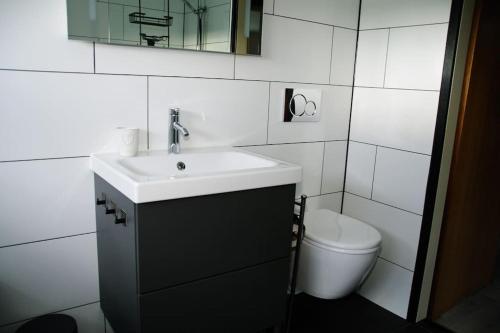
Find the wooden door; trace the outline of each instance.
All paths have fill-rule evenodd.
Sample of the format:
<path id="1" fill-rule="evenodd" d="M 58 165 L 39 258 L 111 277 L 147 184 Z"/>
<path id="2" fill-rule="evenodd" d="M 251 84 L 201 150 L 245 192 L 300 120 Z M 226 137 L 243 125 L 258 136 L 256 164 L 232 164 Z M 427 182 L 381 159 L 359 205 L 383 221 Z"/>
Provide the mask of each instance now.
<path id="1" fill-rule="evenodd" d="M 432 320 L 437 318 L 464 298 L 487 284 L 491 281 L 494 269 L 500 232 L 500 95 L 500 54 L 499 50 L 500 32 L 500 0 L 477 0 L 470 43 L 455 144 L 436 268 L 434 277 L 430 313 Z"/>

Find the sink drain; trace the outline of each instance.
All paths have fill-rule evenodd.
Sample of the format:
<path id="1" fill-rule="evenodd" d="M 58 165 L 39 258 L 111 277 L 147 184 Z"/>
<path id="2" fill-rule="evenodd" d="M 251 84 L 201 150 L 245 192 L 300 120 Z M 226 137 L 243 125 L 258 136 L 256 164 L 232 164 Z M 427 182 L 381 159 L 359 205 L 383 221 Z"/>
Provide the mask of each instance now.
<path id="1" fill-rule="evenodd" d="M 181 161 L 177 163 L 177 167 L 179 171 L 180 169 L 180 171 L 185 170 L 186 166 L 184 162 Z"/>

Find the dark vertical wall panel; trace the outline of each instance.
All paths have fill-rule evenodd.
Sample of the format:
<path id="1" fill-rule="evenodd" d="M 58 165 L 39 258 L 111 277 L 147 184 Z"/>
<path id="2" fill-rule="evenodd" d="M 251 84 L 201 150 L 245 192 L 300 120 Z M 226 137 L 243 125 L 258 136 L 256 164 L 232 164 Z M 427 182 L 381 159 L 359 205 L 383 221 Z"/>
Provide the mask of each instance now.
<path id="1" fill-rule="evenodd" d="M 407 319 L 415 322 L 417 314 L 425 267 L 435 203 L 444 142 L 450 95 L 453 76 L 453 72 L 462 10 L 463 4 L 463 0 L 453 0 L 451 9 L 442 76 L 438 108 L 429 174 L 427 184 L 423 215 L 416 261 L 411 290 Z"/>

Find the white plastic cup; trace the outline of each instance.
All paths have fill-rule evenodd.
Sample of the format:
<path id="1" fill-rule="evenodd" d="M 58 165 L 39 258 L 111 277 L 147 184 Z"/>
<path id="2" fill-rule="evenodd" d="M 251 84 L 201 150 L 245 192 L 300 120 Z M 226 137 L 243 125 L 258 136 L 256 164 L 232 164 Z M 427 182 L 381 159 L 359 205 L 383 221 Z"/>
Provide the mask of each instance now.
<path id="1" fill-rule="evenodd" d="M 137 128 L 121 127 L 117 127 L 116 129 L 118 133 L 118 138 L 119 152 L 121 156 L 131 157 L 136 155 L 138 151 L 139 135 L 139 129 Z"/>

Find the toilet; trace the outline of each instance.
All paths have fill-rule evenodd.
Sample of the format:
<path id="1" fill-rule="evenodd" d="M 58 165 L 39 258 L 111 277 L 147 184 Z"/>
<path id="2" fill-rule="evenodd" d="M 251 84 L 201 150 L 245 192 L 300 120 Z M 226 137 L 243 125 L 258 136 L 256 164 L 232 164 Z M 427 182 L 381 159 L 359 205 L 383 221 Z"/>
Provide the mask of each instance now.
<path id="1" fill-rule="evenodd" d="M 333 299 L 345 296 L 356 290 L 364 280 L 375 264 L 377 256 L 381 247 L 381 235 L 376 229 L 365 223 L 350 217 L 325 209 L 306 211 L 304 220 L 305 230 L 305 236 L 302 243 L 298 275 L 297 289 L 315 297 L 326 299 Z"/>

